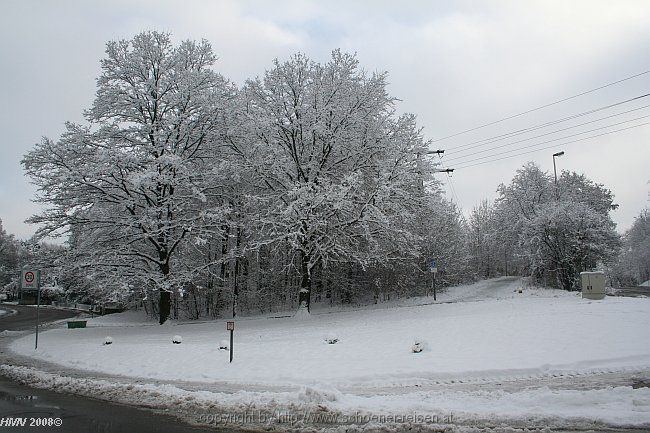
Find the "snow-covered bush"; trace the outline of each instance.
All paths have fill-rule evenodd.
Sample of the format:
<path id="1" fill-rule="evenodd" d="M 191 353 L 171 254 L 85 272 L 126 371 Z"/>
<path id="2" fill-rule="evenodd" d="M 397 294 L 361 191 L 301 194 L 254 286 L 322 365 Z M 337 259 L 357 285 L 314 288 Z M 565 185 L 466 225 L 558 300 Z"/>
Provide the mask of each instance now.
<path id="1" fill-rule="evenodd" d="M 428 348 L 427 342 L 421 339 L 415 339 L 414 343 L 411 348 L 412 353 L 420 353 Z"/>
<path id="2" fill-rule="evenodd" d="M 106 336 L 103 344 L 105 345 L 109 345 L 113 343 L 113 338 L 110 336 Z"/>
<path id="3" fill-rule="evenodd" d="M 334 334 L 327 334 L 324 339 L 327 344 L 335 344 L 339 342 L 339 337 Z"/>
<path id="4" fill-rule="evenodd" d="M 222 340 L 219 344 L 219 350 L 229 350 L 229 344 L 227 340 Z"/>
<path id="5" fill-rule="evenodd" d="M 181 344 L 182 342 L 182 337 L 178 335 L 174 335 L 172 338 L 173 345 L 174 344 Z"/>

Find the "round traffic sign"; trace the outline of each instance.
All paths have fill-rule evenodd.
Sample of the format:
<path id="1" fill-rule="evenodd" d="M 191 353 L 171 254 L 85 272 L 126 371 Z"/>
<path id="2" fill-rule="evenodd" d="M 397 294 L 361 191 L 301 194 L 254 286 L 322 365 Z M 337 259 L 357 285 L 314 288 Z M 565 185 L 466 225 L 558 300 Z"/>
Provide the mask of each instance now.
<path id="1" fill-rule="evenodd" d="M 29 271 L 25 273 L 24 278 L 27 283 L 31 283 L 33 282 L 35 277 L 33 272 Z"/>

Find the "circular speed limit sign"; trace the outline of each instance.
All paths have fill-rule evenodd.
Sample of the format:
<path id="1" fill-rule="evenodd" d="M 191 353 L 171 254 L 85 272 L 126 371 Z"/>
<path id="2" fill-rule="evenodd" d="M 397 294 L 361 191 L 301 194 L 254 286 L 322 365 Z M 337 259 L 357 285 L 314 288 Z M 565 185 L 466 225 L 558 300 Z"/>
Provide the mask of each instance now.
<path id="1" fill-rule="evenodd" d="M 33 282 L 35 277 L 33 272 L 29 271 L 27 272 L 26 272 L 24 276 L 25 280 L 27 283 L 31 283 Z"/>
<path id="2" fill-rule="evenodd" d="M 21 289 L 35 290 L 39 290 L 40 271 L 31 269 L 33 270 L 23 270 L 22 273 L 21 285 Z"/>

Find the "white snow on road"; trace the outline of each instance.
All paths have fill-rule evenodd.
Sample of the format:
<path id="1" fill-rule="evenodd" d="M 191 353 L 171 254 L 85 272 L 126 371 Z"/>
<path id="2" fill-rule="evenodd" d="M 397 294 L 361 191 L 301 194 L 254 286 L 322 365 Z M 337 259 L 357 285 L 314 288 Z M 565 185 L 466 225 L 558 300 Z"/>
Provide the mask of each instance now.
<path id="1" fill-rule="evenodd" d="M 247 385 L 291 385 L 303 391 L 225 394 L 203 391 L 216 404 L 265 404 L 269 401 L 302 404 L 325 404 L 332 410 L 344 413 L 357 409 L 374 413 L 393 413 L 414 410 L 430 413 L 458 413 L 466 417 L 515 417 L 575 417 L 621 425 L 650 425 L 650 393 L 647 388 L 617 387 L 587 390 L 535 388 L 511 392 L 481 389 L 466 391 L 431 390 L 415 392 L 417 384 L 430 385 L 438 381 L 478 381 L 496 377 L 520 376 L 527 377 L 551 371 L 579 374 L 598 369 L 619 370 L 650 367 L 650 346 L 646 337 L 650 324 L 650 299 L 608 297 L 602 301 L 584 300 L 574 293 L 535 289 L 515 290 L 522 285 L 520 280 L 502 279 L 457 288 L 441 296 L 435 304 L 386 308 L 373 308 L 314 315 L 307 320 L 258 318 L 236 320 L 234 362 L 229 365 L 228 352 L 217 349 L 220 341 L 227 338 L 224 321 L 145 326 L 137 314 L 127 312 L 121 325 L 119 314 L 91 320 L 87 329 L 52 329 L 41 334 L 38 351 L 33 349 L 33 335 L 17 339 L 10 348 L 18 353 L 80 369 L 159 380 L 204 382 L 206 389 L 214 390 L 216 382 L 247 389 Z M 415 340 L 425 340 L 429 349 L 416 354 L 410 351 Z M 173 335 L 182 335 L 182 344 L 171 344 Z M 338 344 L 326 344 L 326 336 L 339 338 Z M 103 345 L 106 336 L 113 337 L 113 345 Z M 164 393 L 179 389 L 165 384 Z M 404 392 L 403 385 L 414 387 Z M 372 392 L 381 388 L 381 395 Z"/>
<path id="2" fill-rule="evenodd" d="M 294 391 L 264 392 L 243 390 L 230 393 L 210 391 L 192 391 L 168 384 L 156 385 L 114 380 L 81 379 L 41 372 L 25 367 L 0 366 L 0 373 L 35 387 L 79 394 L 129 404 L 143 405 L 150 408 L 174 411 L 190 422 L 198 422 L 224 427 L 268 427 L 284 431 L 303 431 L 302 426 L 320 422 L 322 430 L 342 431 L 338 428 L 344 424 L 346 432 L 365 431 L 370 424 L 382 427 L 382 431 L 395 431 L 391 428 L 410 422 L 414 424 L 438 424 L 446 428 L 448 424 L 454 424 L 453 432 L 478 432 L 481 425 L 501 425 L 505 429 L 488 431 L 520 431 L 504 427 L 508 425 L 524 426 L 534 431 L 568 427 L 582 429 L 609 427 L 650 427 L 650 388 L 634 389 L 628 386 L 610 387 L 592 390 L 551 389 L 544 387 L 509 393 L 504 391 L 441 392 L 437 391 L 402 393 L 403 394 L 362 396 L 342 392 L 332 387 L 302 387 Z M 262 421 L 258 416 L 261 411 L 267 413 Z"/>

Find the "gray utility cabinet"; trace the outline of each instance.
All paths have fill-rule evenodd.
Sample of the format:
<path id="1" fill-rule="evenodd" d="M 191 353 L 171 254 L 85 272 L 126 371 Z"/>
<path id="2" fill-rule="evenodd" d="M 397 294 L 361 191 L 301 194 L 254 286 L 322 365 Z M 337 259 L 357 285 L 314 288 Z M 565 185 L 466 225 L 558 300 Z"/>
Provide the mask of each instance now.
<path id="1" fill-rule="evenodd" d="M 582 298 L 597 300 L 605 299 L 605 276 L 604 272 L 599 271 L 595 272 L 580 272 L 582 291 Z"/>

